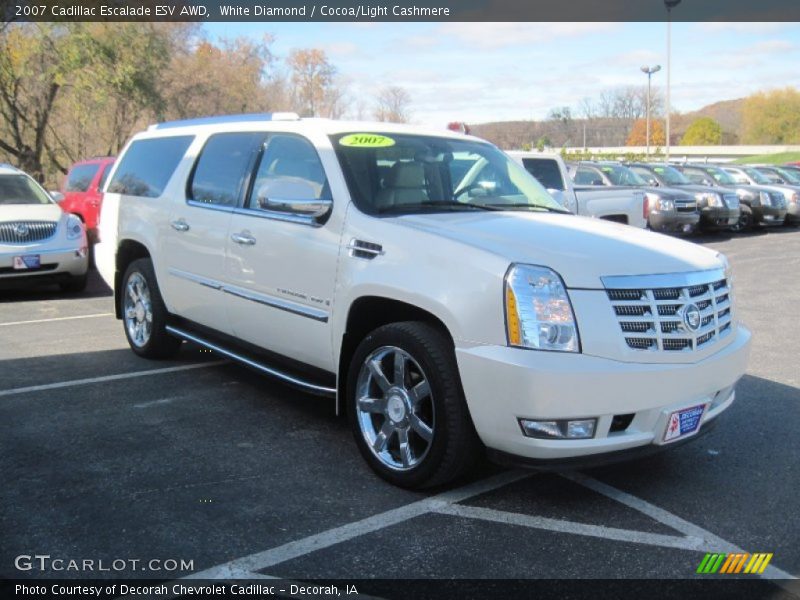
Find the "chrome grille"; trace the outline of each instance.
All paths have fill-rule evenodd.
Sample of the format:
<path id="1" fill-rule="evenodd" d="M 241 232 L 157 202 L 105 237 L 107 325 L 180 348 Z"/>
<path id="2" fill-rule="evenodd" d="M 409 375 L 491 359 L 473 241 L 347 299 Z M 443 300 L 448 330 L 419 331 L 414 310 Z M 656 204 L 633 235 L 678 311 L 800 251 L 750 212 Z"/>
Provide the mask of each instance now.
<path id="1" fill-rule="evenodd" d="M 687 352 L 716 343 L 731 332 L 732 316 L 731 291 L 727 279 L 715 279 L 707 283 L 695 284 L 678 287 L 652 287 L 637 289 L 605 289 L 610 300 L 627 345 L 632 349 L 643 351 Z M 691 330 L 685 311 L 693 304 L 699 311 L 699 323 L 696 330 Z"/>
<path id="2" fill-rule="evenodd" d="M 735 194 L 723 194 L 723 198 L 725 203 L 730 209 L 739 208 L 740 205 L 738 196 Z"/>
<path id="3" fill-rule="evenodd" d="M 697 208 L 696 200 L 690 198 L 684 199 L 680 199 L 675 199 L 674 202 L 676 211 L 681 212 L 695 212 Z"/>
<path id="4" fill-rule="evenodd" d="M 783 194 L 779 192 L 769 192 L 770 197 L 772 206 L 776 208 L 786 208 L 786 203 L 785 198 Z"/>
<path id="5" fill-rule="evenodd" d="M 35 221 L 11 221 L 0 223 L 0 243 L 15 244 L 23 244 L 45 240 L 53 236 L 57 227 L 57 222 Z"/>

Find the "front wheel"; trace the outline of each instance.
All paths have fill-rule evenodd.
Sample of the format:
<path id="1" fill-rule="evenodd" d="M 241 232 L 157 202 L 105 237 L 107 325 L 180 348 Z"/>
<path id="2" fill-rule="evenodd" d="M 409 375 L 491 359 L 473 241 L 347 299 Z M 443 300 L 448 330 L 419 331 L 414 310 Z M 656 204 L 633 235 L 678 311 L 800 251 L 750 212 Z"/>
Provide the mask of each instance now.
<path id="1" fill-rule="evenodd" d="M 738 233 L 744 232 L 750 230 L 753 225 L 752 209 L 748 206 L 741 203 L 740 208 L 740 214 L 739 219 L 735 225 L 731 226 L 731 231 Z"/>
<path id="2" fill-rule="evenodd" d="M 406 488 L 417 489 L 444 484 L 461 476 L 476 462 L 481 450 L 481 445 L 472 423 L 464 397 L 451 342 L 441 330 L 424 322 L 401 322 L 383 326 L 370 333 L 357 348 L 350 366 L 348 378 L 348 415 L 356 442 L 363 457 L 377 474 L 391 483 Z"/>
<path id="3" fill-rule="evenodd" d="M 131 348 L 138 355 L 147 358 L 166 358 L 176 355 L 182 342 L 166 332 L 167 311 L 160 294 L 152 264 L 149 259 L 137 259 L 129 265 L 123 277 L 123 284 L 121 303 L 122 315 L 126 337 Z"/>

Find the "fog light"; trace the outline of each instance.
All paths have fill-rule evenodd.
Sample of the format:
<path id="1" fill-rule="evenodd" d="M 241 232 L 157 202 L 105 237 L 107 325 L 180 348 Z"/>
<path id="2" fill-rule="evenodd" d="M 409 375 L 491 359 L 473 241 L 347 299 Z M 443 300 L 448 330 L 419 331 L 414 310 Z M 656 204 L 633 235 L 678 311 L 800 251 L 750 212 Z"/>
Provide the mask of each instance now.
<path id="1" fill-rule="evenodd" d="M 81 247 L 80 249 L 75 251 L 75 254 L 76 258 L 83 258 L 87 256 L 88 252 L 88 248 L 86 247 Z"/>
<path id="2" fill-rule="evenodd" d="M 592 419 L 570 420 L 554 420 L 540 421 L 524 419 L 520 419 L 519 422 L 524 435 L 530 437 L 541 439 L 589 439 L 594 437 L 597 419 Z"/>

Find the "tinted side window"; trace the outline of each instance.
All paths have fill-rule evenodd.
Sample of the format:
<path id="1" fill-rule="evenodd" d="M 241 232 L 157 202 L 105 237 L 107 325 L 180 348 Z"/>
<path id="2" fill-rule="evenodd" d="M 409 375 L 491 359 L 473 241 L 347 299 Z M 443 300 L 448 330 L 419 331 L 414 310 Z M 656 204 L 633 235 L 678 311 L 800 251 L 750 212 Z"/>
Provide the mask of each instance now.
<path id="1" fill-rule="evenodd" d="M 108 188 L 108 192 L 147 197 L 157 197 L 161 195 L 178 164 L 195 136 L 176 136 L 153 139 L 138 140 L 132 143 L 123 157 Z"/>
<path id="2" fill-rule="evenodd" d="M 579 167 L 576 172 L 574 179 L 576 184 L 582 185 L 602 185 L 602 177 L 592 169 L 584 167 Z M 598 184 L 597 181 L 601 182 Z"/>
<path id="3" fill-rule="evenodd" d="M 526 170 L 532 175 L 546 188 L 564 191 L 565 187 L 558 164 L 555 160 L 549 159 L 541 159 L 523 158 L 522 162 Z"/>
<path id="4" fill-rule="evenodd" d="M 251 133 L 231 133 L 217 134 L 210 137 L 203 148 L 196 164 L 189 190 L 189 198 L 197 202 L 225 206 L 236 206 L 248 173 L 254 159 L 260 148 L 265 136 L 261 131 Z"/>
<path id="5" fill-rule="evenodd" d="M 64 189 L 65 192 L 86 192 L 99 167 L 97 164 L 87 164 L 85 165 L 78 165 L 72 168 L 69 173 Z"/>
<path id="6" fill-rule="evenodd" d="M 331 193 L 323 167 L 314 146 L 307 139 L 294 135 L 279 134 L 271 136 L 266 143 L 247 206 L 252 209 L 260 209 L 259 198 L 270 197 L 298 199 L 331 199 Z"/>
<path id="7" fill-rule="evenodd" d="M 105 166 L 99 182 L 98 183 L 98 191 L 102 191 L 109 174 L 113 166 L 113 163 L 110 163 Z"/>

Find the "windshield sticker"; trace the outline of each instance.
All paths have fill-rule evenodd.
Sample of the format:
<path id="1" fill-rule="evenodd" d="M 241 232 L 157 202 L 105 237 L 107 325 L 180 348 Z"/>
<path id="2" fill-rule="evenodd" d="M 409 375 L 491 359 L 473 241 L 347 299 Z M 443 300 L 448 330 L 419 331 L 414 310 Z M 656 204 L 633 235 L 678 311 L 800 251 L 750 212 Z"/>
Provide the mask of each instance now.
<path id="1" fill-rule="evenodd" d="M 653 170 L 657 173 L 664 173 L 665 171 L 665 169 L 661 167 L 654 167 Z"/>
<path id="2" fill-rule="evenodd" d="M 396 141 L 389 137 L 377 134 L 363 133 L 356 133 L 340 137 L 339 144 L 343 146 L 365 148 L 380 148 L 394 146 Z"/>

